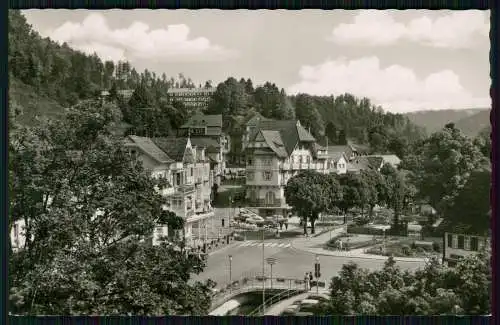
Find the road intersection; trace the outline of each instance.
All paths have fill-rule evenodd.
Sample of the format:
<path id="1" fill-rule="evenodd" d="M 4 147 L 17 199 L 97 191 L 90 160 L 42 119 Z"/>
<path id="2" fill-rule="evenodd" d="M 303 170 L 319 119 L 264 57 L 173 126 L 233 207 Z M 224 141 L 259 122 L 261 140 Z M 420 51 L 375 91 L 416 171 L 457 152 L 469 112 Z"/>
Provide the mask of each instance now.
<path id="1" fill-rule="evenodd" d="M 288 278 L 303 278 L 306 272 L 313 272 L 315 259 L 317 254 L 301 249 L 295 248 L 293 242 L 288 239 L 265 240 L 263 250 L 261 241 L 255 241 L 235 242 L 220 250 L 209 254 L 206 269 L 193 280 L 204 280 L 211 279 L 217 283 L 217 288 L 222 288 L 232 281 L 244 278 L 253 278 L 262 274 L 262 264 L 264 263 L 265 276 L 270 276 L 270 266 L 265 262 L 266 258 L 272 257 L 277 260 L 273 267 L 273 278 L 281 277 Z M 321 273 L 320 281 L 328 281 L 340 271 L 343 265 L 351 261 L 357 263 L 360 267 L 370 269 L 379 269 L 383 267 L 386 259 L 371 259 L 355 256 L 338 256 L 320 255 Z M 398 260 L 397 263 L 402 269 L 415 270 L 425 265 L 424 260 Z M 233 256 L 230 264 L 228 256 Z M 296 239 L 298 243 L 304 239 Z M 231 272 L 231 280 L 228 278 Z"/>

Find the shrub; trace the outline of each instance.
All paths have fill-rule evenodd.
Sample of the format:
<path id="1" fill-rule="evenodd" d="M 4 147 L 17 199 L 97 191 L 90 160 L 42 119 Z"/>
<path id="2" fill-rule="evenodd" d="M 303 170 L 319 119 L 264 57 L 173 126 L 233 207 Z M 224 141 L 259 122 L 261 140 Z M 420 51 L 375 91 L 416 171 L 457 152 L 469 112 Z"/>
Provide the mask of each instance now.
<path id="1" fill-rule="evenodd" d="M 350 233 L 357 234 L 376 235 L 383 235 L 383 230 L 369 227 L 359 226 L 353 225 L 349 225 L 347 228 L 347 232 Z"/>

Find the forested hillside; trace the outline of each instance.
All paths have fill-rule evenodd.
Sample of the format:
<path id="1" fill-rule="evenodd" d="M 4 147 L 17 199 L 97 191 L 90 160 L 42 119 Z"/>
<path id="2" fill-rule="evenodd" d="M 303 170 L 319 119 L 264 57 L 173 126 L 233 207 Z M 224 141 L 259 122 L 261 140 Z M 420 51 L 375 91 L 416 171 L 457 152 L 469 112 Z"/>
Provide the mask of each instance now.
<path id="1" fill-rule="evenodd" d="M 195 83 L 181 74 L 177 78 L 148 71 L 138 72 L 127 62 L 104 62 L 96 55 L 88 55 L 72 49 L 66 44 L 60 45 L 47 38 L 43 38 L 29 26 L 21 12 L 10 10 L 9 15 L 9 56 L 10 96 L 11 104 L 22 112 L 21 121 L 31 124 L 36 116 L 53 118 L 64 115 L 64 108 L 85 100 L 99 98 L 101 91 L 109 90 L 109 100 L 118 104 L 121 109 L 124 121 L 132 126 L 129 132 L 140 135 L 161 136 L 172 134 L 194 111 L 188 109 L 181 103 L 168 104 L 166 100 L 167 90 L 172 87 L 196 87 Z M 212 101 L 205 113 L 223 114 L 225 131 L 233 137 L 233 155 L 239 155 L 239 141 L 246 122 L 256 111 L 267 118 L 284 119 L 298 118 L 323 144 L 343 144 L 349 139 L 356 143 L 369 145 L 373 152 L 392 152 L 404 157 L 408 145 L 422 138 L 424 132 L 406 117 L 400 114 L 385 113 L 365 98 L 361 99 L 349 94 L 342 94 L 326 97 L 312 96 L 305 94 L 290 96 L 286 94 L 284 89 L 271 82 L 267 82 L 262 85 L 254 85 L 251 79 L 238 79 L 231 77 L 218 85 Z M 125 101 L 118 93 L 123 89 L 134 89 L 131 99 Z M 209 87 L 212 82 L 206 81 L 202 84 Z"/>
<path id="2" fill-rule="evenodd" d="M 471 109 L 455 110 L 451 109 L 447 110 L 440 110 L 418 111 L 404 114 L 415 124 L 424 128 L 430 134 L 440 130 L 448 123 L 453 123 L 465 134 L 471 136 L 477 135 L 483 128 L 489 124 L 489 113 L 490 109 Z"/>

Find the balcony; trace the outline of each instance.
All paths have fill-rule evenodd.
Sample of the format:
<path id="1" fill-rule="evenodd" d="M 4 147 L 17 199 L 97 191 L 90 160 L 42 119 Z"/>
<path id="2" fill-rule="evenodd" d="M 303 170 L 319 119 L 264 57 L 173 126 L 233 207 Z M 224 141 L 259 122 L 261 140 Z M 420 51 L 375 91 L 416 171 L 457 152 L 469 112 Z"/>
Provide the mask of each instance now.
<path id="1" fill-rule="evenodd" d="M 175 162 L 177 163 L 172 163 L 170 167 L 172 171 L 173 170 L 182 170 L 183 168 L 183 163 L 179 162 Z"/>
<path id="2" fill-rule="evenodd" d="M 195 191 L 195 187 L 192 185 L 180 185 L 175 188 L 175 194 L 178 195 L 183 195 L 187 194 L 192 193 Z"/>
<path id="3" fill-rule="evenodd" d="M 285 201 L 283 200 L 276 199 L 272 201 L 267 200 L 263 199 L 259 199 L 255 200 L 249 200 L 246 204 L 250 207 L 281 207 L 285 206 Z"/>

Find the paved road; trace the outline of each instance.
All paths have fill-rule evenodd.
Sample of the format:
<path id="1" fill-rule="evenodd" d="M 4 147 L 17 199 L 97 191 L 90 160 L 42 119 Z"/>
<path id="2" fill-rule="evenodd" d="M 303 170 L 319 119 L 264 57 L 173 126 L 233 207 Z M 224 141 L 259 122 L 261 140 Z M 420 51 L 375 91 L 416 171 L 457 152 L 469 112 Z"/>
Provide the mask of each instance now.
<path id="1" fill-rule="evenodd" d="M 262 274 L 262 248 L 261 243 L 255 242 L 243 242 L 240 244 L 234 244 L 213 253 L 208 257 L 207 266 L 203 273 L 194 278 L 200 280 L 211 279 L 217 283 L 219 288 L 224 287 L 229 281 L 229 260 L 228 255 L 232 255 L 231 270 L 233 281 L 245 277 L 251 277 Z M 289 246 L 288 240 L 269 240 L 265 242 L 264 257 L 274 257 L 277 261 L 273 268 L 273 278 L 278 277 L 302 278 L 306 272 L 310 272 L 314 271 L 315 254 L 297 250 Z M 322 278 L 319 280 L 328 281 L 340 271 L 343 265 L 351 261 L 355 262 L 361 267 L 371 269 L 380 269 L 386 260 L 372 260 L 341 256 L 320 256 Z M 414 270 L 424 265 L 424 262 L 408 262 L 398 261 L 397 264 L 403 269 L 407 269 Z M 269 276 L 270 268 L 266 263 L 265 272 Z"/>

